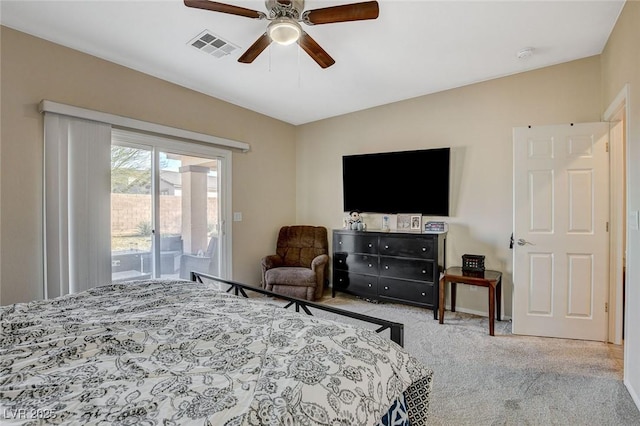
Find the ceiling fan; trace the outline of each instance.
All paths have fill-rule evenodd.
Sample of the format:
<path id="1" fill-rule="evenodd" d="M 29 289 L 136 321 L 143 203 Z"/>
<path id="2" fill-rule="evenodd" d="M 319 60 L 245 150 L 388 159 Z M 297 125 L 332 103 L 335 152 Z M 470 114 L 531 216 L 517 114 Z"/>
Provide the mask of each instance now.
<path id="1" fill-rule="evenodd" d="M 370 1 L 330 7 L 304 11 L 304 0 L 266 0 L 265 4 L 269 14 L 237 6 L 206 0 L 184 0 L 184 4 L 189 7 L 224 13 L 256 19 L 266 19 L 272 22 L 268 24 L 266 32 L 253 43 L 237 61 L 244 63 L 252 63 L 272 41 L 285 45 L 296 42 L 324 69 L 334 64 L 335 60 L 310 36 L 301 29 L 300 22 L 310 25 L 316 25 L 352 21 L 376 19 L 380 13 L 377 1 Z"/>

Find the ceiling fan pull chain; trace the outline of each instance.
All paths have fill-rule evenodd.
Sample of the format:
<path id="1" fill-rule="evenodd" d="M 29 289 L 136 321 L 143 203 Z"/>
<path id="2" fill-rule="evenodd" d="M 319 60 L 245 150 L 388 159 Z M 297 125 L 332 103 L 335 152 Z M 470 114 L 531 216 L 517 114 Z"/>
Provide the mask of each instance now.
<path id="1" fill-rule="evenodd" d="M 301 87 L 301 79 L 300 62 L 301 53 L 300 55 L 301 48 L 298 44 L 297 51 L 297 61 L 298 85 L 298 89 L 302 88 Z"/>

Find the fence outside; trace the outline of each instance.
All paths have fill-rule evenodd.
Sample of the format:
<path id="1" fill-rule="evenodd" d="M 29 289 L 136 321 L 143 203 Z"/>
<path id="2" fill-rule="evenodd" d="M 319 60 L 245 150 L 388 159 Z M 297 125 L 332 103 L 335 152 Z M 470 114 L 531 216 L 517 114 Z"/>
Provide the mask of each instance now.
<path id="1" fill-rule="evenodd" d="M 151 196 L 147 194 L 133 194 L 111 193 L 111 226 L 112 236 L 132 236 L 141 234 L 141 229 L 145 227 L 151 228 Z M 181 234 L 182 202 L 182 196 L 161 195 L 160 200 L 160 228 L 164 234 Z M 210 197 L 207 200 L 207 224 L 218 223 L 218 199 Z"/>

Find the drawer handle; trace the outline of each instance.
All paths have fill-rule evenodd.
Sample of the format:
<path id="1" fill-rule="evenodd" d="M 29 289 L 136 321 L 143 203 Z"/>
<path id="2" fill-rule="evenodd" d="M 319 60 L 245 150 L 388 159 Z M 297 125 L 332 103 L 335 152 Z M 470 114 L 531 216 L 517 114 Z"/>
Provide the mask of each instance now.
<path id="1" fill-rule="evenodd" d="M 426 270 L 422 270 L 422 274 L 426 274 L 427 273 Z"/>
<path id="2" fill-rule="evenodd" d="M 385 245 L 385 249 L 388 249 L 390 247 L 387 245 Z"/>
<path id="3" fill-rule="evenodd" d="M 368 267 L 371 268 L 372 266 L 372 264 L 368 264 Z"/>
<path id="4" fill-rule="evenodd" d="M 424 246 L 422 249 L 423 252 L 426 252 L 427 250 Z"/>
<path id="5" fill-rule="evenodd" d="M 370 244 L 369 242 L 368 247 L 371 248 L 372 246 L 371 242 Z"/>
<path id="6" fill-rule="evenodd" d="M 344 243 L 341 241 L 340 240 L 338 244 L 341 245 Z"/>
<path id="7" fill-rule="evenodd" d="M 389 266 L 387 265 L 385 265 L 385 269 L 388 270 L 389 268 Z"/>
<path id="8" fill-rule="evenodd" d="M 339 260 L 338 263 L 343 263 L 343 260 Z"/>
<path id="9" fill-rule="evenodd" d="M 426 293 L 422 292 L 421 294 L 422 296 L 426 296 Z"/>
<path id="10" fill-rule="evenodd" d="M 387 286 L 385 286 L 384 289 L 387 290 L 390 288 Z"/>
<path id="11" fill-rule="evenodd" d="M 343 282 L 343 279 L 341 278 L 340 277 L 339 282 Z"/>
<path id="12" fill-rule="evenodd" d="M 372 287 L 372 284 L 370 283 L 369 282 L 368 287 Z"/>

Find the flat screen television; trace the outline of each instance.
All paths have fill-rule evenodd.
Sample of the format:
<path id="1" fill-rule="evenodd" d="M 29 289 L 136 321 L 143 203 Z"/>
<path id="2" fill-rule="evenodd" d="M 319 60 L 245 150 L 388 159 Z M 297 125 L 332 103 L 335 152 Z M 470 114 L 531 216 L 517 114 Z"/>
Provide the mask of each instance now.
<path id="1" fill-rule="evenodd" d="M 363 212 L 395 214 L 400 213 L 419 213 L 426 216 L 449 216 L 450 148 L 432 149 L 343 156 L 343 199 L 345 212 L 356 210 Z"/>

